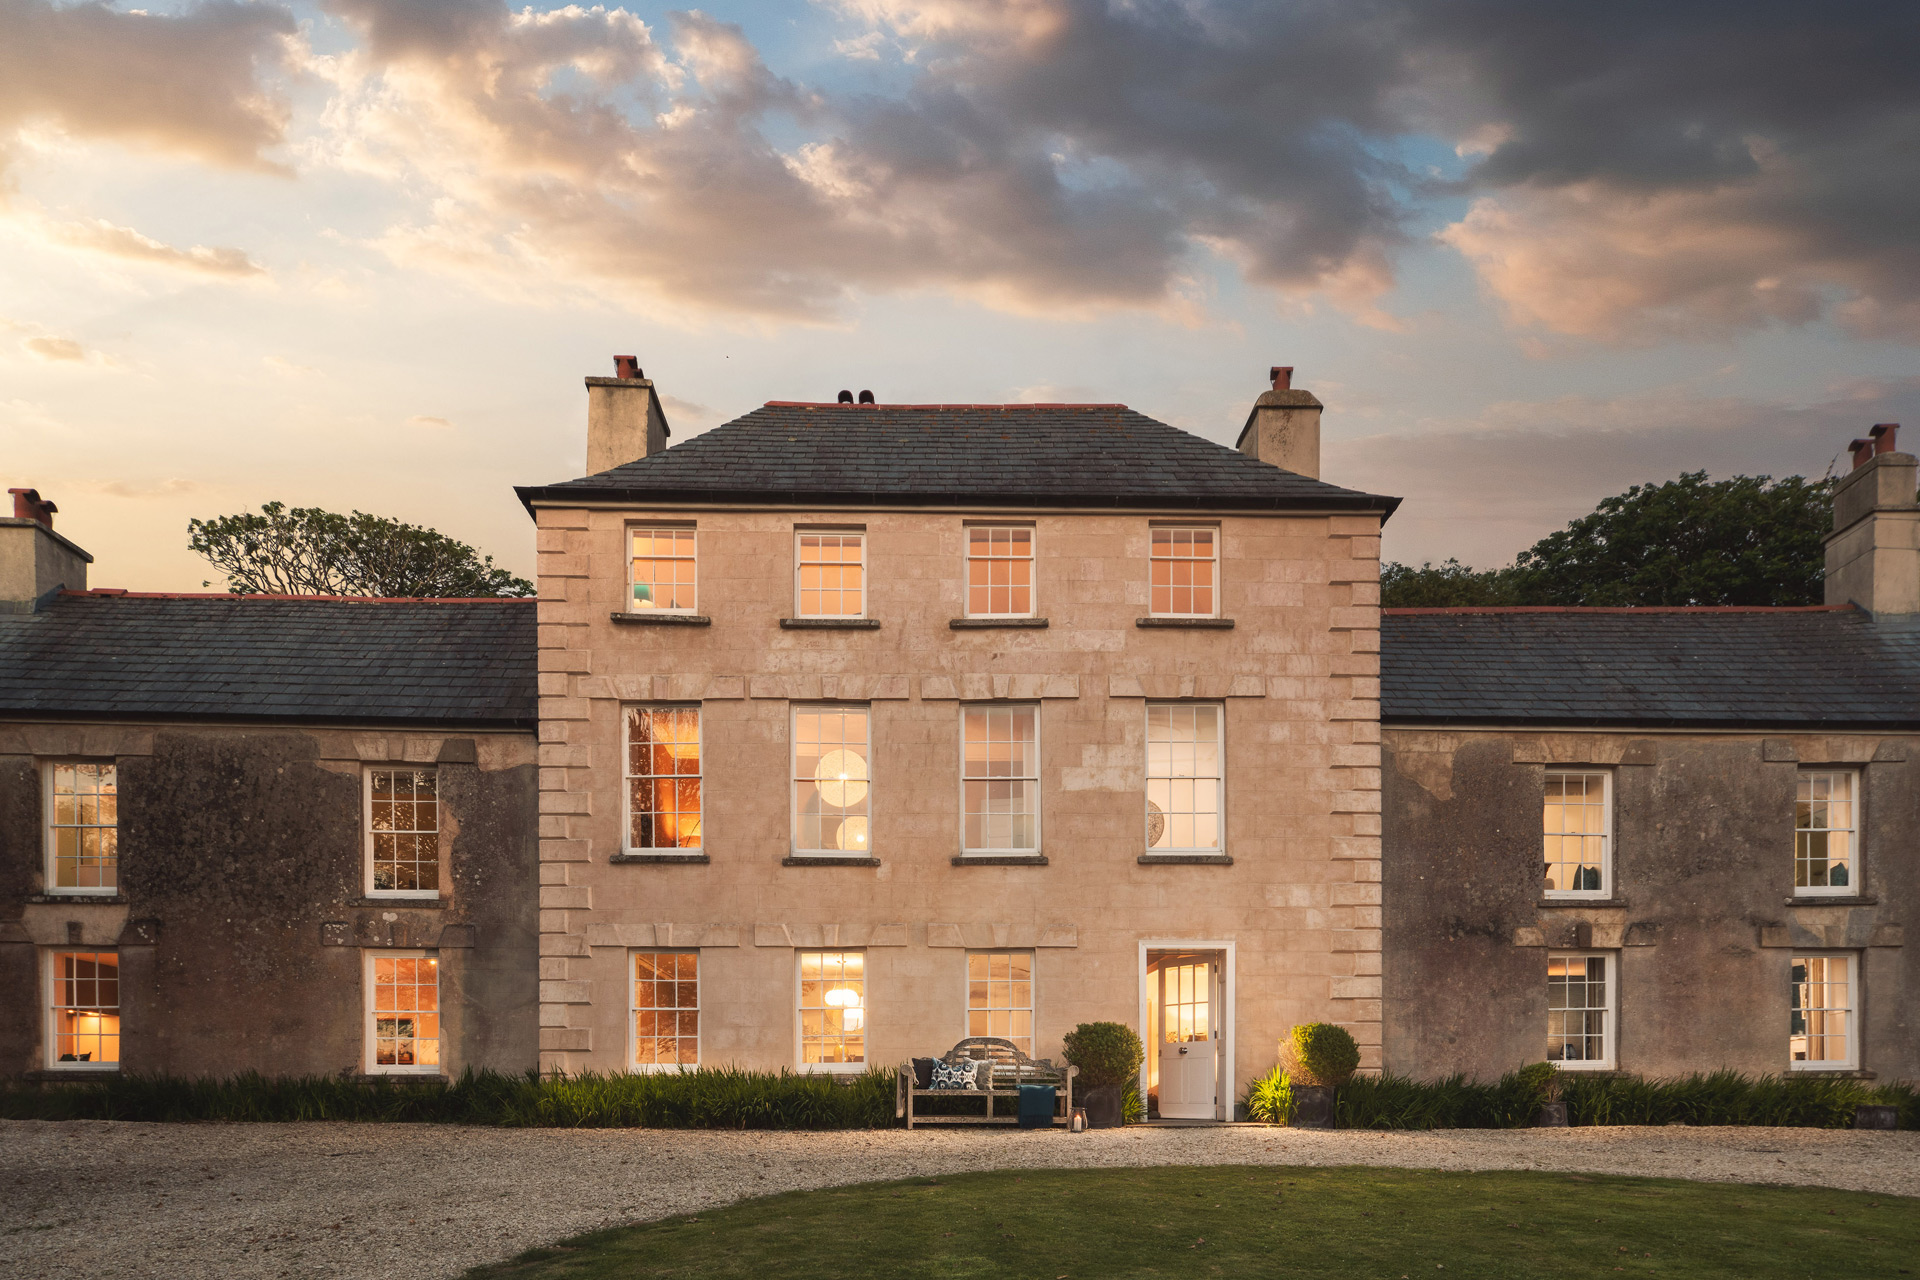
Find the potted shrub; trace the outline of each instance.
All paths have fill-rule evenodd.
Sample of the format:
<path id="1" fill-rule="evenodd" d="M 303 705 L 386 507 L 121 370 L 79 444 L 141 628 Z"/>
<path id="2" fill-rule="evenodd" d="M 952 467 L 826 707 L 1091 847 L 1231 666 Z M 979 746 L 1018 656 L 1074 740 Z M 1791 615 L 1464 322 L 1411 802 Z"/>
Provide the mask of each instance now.
<path id="1" fill-rule="evenodd" d="M 1113 1022 L 1082 1023 L 1063 1038 L 1065 1060 L 1079 1069 L 1077 1094 L 1083 1091 L 1088 1128 L 1119 1127 L 1123 1121 L 1123 1093 L 1126 1083 L 1135 1080 L 1144 1058 L 1144 1048 L 1137 1034 L 1124 1024 Z"/>
<path id="2" fill-rule="evenodd" d="M 1521 1072 L 1522 1078 L 1530 1076 L 1539 1102 L 1532 1123 L 1534 1127 L 1569 1127 L 1568 1104 L 1562 1099 L 1562 1079 L 1558 1067 L 1551 1063 L 1532 1064 Z"/>
<path id="3" fill-rule="evenodd" d="M 1355 1040 L 1343 1027 L 1328 1023 L 1297 1024 L 1280 1044 L 1280 1065 L 1291 1084 L 1292 1127 L 1333 1128 L 1334 1095 L 1338 1087 L 1350 1079 L 1359 1066 L 1360 1056 Z"/>

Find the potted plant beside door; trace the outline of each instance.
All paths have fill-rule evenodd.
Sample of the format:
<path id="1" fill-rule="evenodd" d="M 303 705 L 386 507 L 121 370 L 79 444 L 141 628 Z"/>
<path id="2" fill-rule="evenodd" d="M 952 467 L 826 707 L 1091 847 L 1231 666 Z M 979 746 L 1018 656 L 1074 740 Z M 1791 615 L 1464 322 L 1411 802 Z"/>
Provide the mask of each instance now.
<path id="1" fill-rule="evenodd" d="M 1079 1068 L 1081 1086 L 1085 1088 L 1084 1103 L 1089 1128 L 1119 1127 L 1123 1121 L 1123 1090 L 1126 1083 L 1135 1078 L 1144 1060 L 1144 1048 L 1138 1035 L 1125 1024 L 1114 1022 L 1082 1023 L 1063 1038 L 1064 1056 L 1067 1062 Z"/>
<path id="2" fill-rule="evenodd" d="M 1335 1092 L 1357 1071 L 1361 1056 L 1352 1035 L 1338 1025 L 1319 1022 L 1294 1026 L 1280 1046 L 1280 1062 L 1292 1086 L 1292 1127 L 1333 1128 Z"/>

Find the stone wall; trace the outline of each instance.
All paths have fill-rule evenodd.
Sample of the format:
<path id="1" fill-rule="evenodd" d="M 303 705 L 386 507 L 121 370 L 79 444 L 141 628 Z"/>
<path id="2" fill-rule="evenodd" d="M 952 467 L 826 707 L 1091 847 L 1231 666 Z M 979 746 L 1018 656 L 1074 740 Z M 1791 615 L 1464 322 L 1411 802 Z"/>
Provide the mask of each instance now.
<path id="1" fill-rule="evenodd" d="M 772 1069 L 796 1065 L 795 948 L 868 948 L 868 1060 L 884 1064 L 945 1049 L 965 1033 L 965 951 L 992 946 L 1036 949 L 1036 1053 L 1058 1055 L 1061 1035 L 1083 1020 L 1141 1021 L 1143 942 L 1212 941 L 1234 948 L 1236 1043 L 1232 1090 L 1273 1063 L 1277 1038 L 1296 1022 L 1326 1018 L 1351 1026 L 1372 1063 L 1379 1060 L 1378 517 L 1227 516 L 1221 524 L 1224 628 L 1146 628 L 1149 520 L 1145 514 L 1035 514 L 1040 628 L 961 629 L 964 520 L 960 513 L 843 511 L 716 512 L 540 508 L 541 1061 L 547 1070 L 620 1070 L 629 1060 L 627 947 L 700 947 L 703 1061 Z M 789 704 L 821 698 L 870 702 L 875 746 L 872 866 L 795 864 L 789 857 Z M 1145 703 L 1157 698 L 1215 698 L 1225 705 L 1227 860 L 1173 865 L 1143 861 Z M 1039 704 L 1043 864 L 959 866 L 959 705 L 994 698 Z M 620 760 L 623 704 L 656 700 L 698 702 L 703 710 L 704 862 L 620 861 L 624 801 Z M 865 526 L 871 630 L 792 631 L 793 529 L 805 524 Z M 675 519 L 699 524 L 699 626 L 623 624 L 628 522 Z"/>
<path id="2" fill-rule="evenodd" d="M 1384 822 L 1386 1066 L 1421 1079 L 1461 1072 L 1484 1079 L 1543 1057 L 1547 1019 L 1546 961 L 1550 950 L 1597 950 L 1617 954 L 1618 1067 L 1653 1076 L 1728 1068 L 1760 1074 L 1787 1071 L 1788 971 L 1796 949 L 1850 951 L 1863 970 L 1861 1068 L 1882 1078 L 1920 1078 L 1920 955 L 1904 945 L 1906 926 L 1920 900 L 1920 822 L 1914 742 L 1905 737 L 1470 731 L 1388 726 L 1385 731 Z M 1614 892 L 1605 903 L 1545 902 L 1541 887 L 1543 785 L 1550 764 L 1605 766 L 1614 778 Z M 1858 767 L 1863 777 L 1861 876 L 1854 894 L 1826 900 L 1793 899 L 1794 784 L 1800 764 Z"/>
<path id="3" fill-rule="evenodd" d="M 427 948 L 439 958 L 445 1071 L 471 1067 L 521 1071 L 535 1062 L 535 782 L 531 734 L 188 726 L 158 727 L 0 724 L 0 984 L 0 1072 L 29 1071 L 45 1065 L 41 958 L 49 947 L 118 947 L 122 973 L 122 1070 L 183 1075 L 358 1073 L 363 1063 L 363 948 Z M 362 765 L 369 762 L 434 764 L 441 798 L 443 893 L 435 906 L 363 897 Z M 41 764 L 74 756 L 117 761 L 120 892 L 82 900 L 45 895 Z"/>

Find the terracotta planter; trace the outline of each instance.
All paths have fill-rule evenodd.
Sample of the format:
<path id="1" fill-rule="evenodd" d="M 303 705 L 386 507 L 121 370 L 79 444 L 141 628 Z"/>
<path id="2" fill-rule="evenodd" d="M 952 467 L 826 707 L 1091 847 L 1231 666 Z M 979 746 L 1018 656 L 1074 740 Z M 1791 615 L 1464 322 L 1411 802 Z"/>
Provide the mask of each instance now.
<path id="1" fill-rule="evenodd" d="M 1087 1119 L 1087 1127 L 1093 1129 L 1121 1127 L 1123 1122 L 1123 1097 L 1121 1086 L 1107 1086 L 1089 1090 L 1084 1096 L 1084 1108 Z"/>
<path id="2" fill-rule="evenodd" d="M 1292 1112 L 1289 1122 L 1290 1127 L 1312 1129 L 1332 1129 L 1334 1125 L 1334 1091 L 1331 1087 L 1294 1085 L 1292 1089 Z"/>
<path id="3" fill-rule="evenodd" d="M 1563 1101 L 1543 1103 L 1533 1119 L 1533 1127 L 1569 1127 L 1568 1104 Z"/>

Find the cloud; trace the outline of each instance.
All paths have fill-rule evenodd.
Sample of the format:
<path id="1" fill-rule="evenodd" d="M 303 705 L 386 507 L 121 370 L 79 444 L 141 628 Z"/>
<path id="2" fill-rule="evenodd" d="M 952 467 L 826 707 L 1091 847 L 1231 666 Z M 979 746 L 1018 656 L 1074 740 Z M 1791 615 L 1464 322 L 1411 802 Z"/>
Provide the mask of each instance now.
<path id="1" fill-rule="evenodd" d="M 1706 470 L 1717 479 L 1736 474 L 1804 475 L 1814 478 L 1845 467 L 1844 446 L 1874 423 L 1920 417 L 1920 377 L 1865 380 L 1828 387 L 1819 398 L 1796 404 L 1703 395 L 1679 388 L 1607 399 L 1581 396 L 1493 405 L 1470 418 L 1430 422 L 1414 433 L 1328 440 L 1323 476 L 1336 482 L 1405 498 L 1386 529 L 1386 556 L 1413 563 L 1454 557 L 1483 568 L 1508 563 L 1515 553 L 1635 483 L 1662 482 L 1687 471 Z"/>
<path id="2" fill-rule="evenodd" d="M 173 14 L 118 10 L 99 2 L 59 5 L 43 0 L 0 0 L 0 169 L 4 169 L 19 129 L 46 121 L 75 136 L 164 149 L 226 166 L 272 168 L 262 152 L 281 141 L 288 118 L 288 104 L 261 79 L 262 70 L 280 60 L 284 42 L 295 30 L 291 13 L 278 4 L 203 0 Z"/>
<path id="3" fill-rule="evenodd" d="M 157 498 L 167 498 L 179 495 L 204 491 L 205 486 L 193 481 L 182 478 L 171 478 L 158 482 L 139 484 L 118 480 L 95 482 L 79 482 L 74 487 L 115 497 L 138 500 Z"/>
<path id="4" fill-rule="evenodd" d="M 47 337 L 28 338 L 23 344 L 28 351 L 42 359 L 51 362 L 83 362 L 88 354 L 80 343 L 71 339 Z"/>
<path id="5" fill-rule="evenodd" d="M 424 415 L 413 415 L 406 420 L 406 424 L 414 427 L 432 430 L 454 430 L 454 424 L 448 419 L 443 417 Z"/>
<path id="6" fill-rule="evenodd" d="M 98 220 L 82 222 L 48 223 L 44 228 L 48 237 L 62 244 L 119 258 L 202 274 L 226 277 L 264 276 L 267 270 L 238 248 L 197 246 L 183 250 L 151 238 L 133 229 Z"/>

